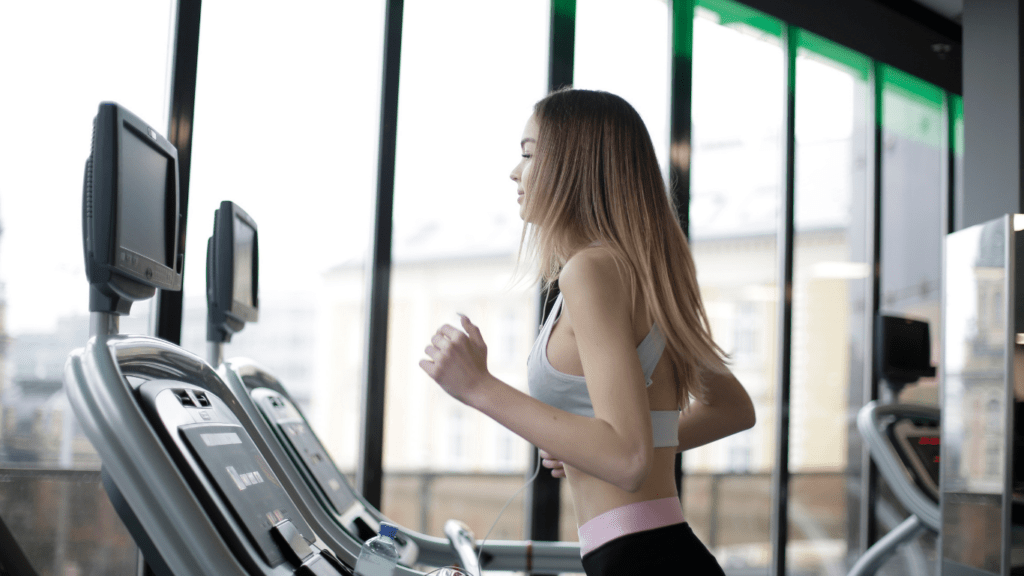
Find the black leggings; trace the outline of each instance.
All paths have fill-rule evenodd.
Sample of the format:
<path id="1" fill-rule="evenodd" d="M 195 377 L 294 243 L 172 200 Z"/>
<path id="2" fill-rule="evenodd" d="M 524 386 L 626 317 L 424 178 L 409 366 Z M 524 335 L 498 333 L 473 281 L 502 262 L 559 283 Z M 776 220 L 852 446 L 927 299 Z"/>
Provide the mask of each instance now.
<path id="1" fill-rule="evenodd" d="M 602 545 L 583 556 L 582 561 L 587 576 L 624 576 L 654 574 L 668 576 L 725 576 L 724 572 L 714 557 L 692 531 L 687 522 L 650 530 L 624 535 Z"/>

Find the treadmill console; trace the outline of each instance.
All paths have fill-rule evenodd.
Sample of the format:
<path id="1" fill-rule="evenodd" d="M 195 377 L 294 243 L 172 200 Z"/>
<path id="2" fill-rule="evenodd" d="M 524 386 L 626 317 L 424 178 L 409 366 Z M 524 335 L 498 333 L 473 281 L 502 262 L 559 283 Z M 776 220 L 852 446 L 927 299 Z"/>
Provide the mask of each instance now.
<path id="1" fill-rule="evenodd" d="M 235 549 L 245 549 L 249 554 L 239 554 L 243 562 L 254 551 L 272 569 L 287 563 L 299 569 L 294 574 L 336 576 L 351 573 L 328 552 L 315 547 L 316 538 L 245 429 L 223 401 L 208 390 L 184 381 L 158 379 L 141 382 L 137 392 L 144 409 L 159 429 L 167 447 L 215 522 Z"/>
<path id="2" fill-rule="evenodd" d="M 939 483 L 941 432 L 938 422 L 932 422 L 905 418 L 894 421 L 888 428 L 888 433 L 895 451 L 915 484 L 931 499 L 937 504 L 939 503 Z"/>
<path id="3" fill-rule="evenodd" d="M 347 511 L 356 500 L 347 486 L 347 481 L 341 474 L 328 455 L 326 450 L 292 403 L 285 397 L 269 389 L 262 388 L 251 391 L 253 399 L 278 436 L 286 446 L 293 457 L 300 461 L 302 466 L 314 480 L 328 501 L 335 514 L 341 515 Z"/>
<path id="4" fill-rule="evenodd" d="M 326 450 L 299 411 L 287 396 L 269 388 L 248 386 L 254 402 L 293 461 L 311 485 L 318 489 L 320 497 L 338 518 L 343 527 L 352 535 L 362 541 L 368 540 L 379 533 L 380 524 L 356 496 L 352 487 L 338 469 Z M 420 551 L 418 545 L 400 532 L 395 538 L 400 554 L 400 562 L 406 565 L 414 564 Z"/>

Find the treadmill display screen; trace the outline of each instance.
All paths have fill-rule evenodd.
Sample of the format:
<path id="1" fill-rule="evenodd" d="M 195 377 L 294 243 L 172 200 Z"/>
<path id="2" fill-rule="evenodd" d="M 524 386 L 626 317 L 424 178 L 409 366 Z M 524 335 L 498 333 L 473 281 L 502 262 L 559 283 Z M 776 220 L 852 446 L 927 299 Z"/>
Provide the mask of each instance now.
<path id="1" fill-rule="evenodd" d="M 322 445 L 305 422 L 296 421 L 278 423 L 281 429 L 296 453 L 298 453 L 308 469 L 329 499 L 337 514 L 343 514 L 350 508 L 354 501 L 351 490 L 348 486 L 346 479 L 342 476 Z"/>
<path id="2" fill-rule="evenodd" d="M 941 449 L 940 437 L 936 436 L 921 436 L 908 438 L 915 453 L 935 485 L 939 485 L 940 447 Z"/>
<path id="3" fill-rule="evenodd" d="M 176 190 L 168 184 L 173 182 L 173 176 L 168 174 L 171 162 L 161 151 L 141 139 L 134 131 L 126 129 L 121 131 L 122 141 L 121 155 L 122 159 L 124 184 L 118 199 L 118 219 L 120 247 L 144 256 L 165 267 L 173 268 L 172 255 L 167 245 L 173 245 L 174 206 L 170 202 Z"/>
<path id="4" fill-rule="evenodd" d="M 256 305 L 253 282 L 254 272 L 255 230 L 240 218 L 235 215 L 234 219 L 234 256 L 233 301 L 253 309 Z"/>
<path id="5" fill-rule="evenodd" d="M 180 426 L 179 430 L 197 458 L 202 464 L 209 478 L 213 480 L 249 536 L 269 565 L 276 566 L 285 560 L 278 545 L 274 540 L 271 531 L 274 525 L 286 519 L 290 520 L 302 535 L 312 542 L 311 530 L 293 508 L 293 504 L 250 438 L 240 425 L 211 423 Z"/>

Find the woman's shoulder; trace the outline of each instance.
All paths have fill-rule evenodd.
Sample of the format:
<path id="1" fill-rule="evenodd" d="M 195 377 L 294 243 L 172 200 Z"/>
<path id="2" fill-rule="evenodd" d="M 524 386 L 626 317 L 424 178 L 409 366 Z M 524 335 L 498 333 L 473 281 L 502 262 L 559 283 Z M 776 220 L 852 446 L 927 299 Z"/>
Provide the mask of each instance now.
<path id="1" fill-rule="evenodd" d="M 609 290 L 613 292 L 628 293 L 629 289 L 629 280 L 628 273 L 622 262 L 611 250 L 606 247 L 598 245 L 585 247 L 572 255 L 562 268 L 559 277 L 559 287 L 562 292 L 591 291 L 597 287 L 604 291 Z"/>

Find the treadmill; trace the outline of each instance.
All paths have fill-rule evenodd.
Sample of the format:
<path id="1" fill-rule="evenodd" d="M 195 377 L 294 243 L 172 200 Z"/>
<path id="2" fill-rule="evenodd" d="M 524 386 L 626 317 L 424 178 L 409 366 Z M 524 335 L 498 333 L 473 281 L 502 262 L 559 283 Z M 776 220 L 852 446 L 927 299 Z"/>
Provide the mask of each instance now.
<path id="1" fill-rule="evenodd" d="M 879 471 L 900 503 L 911 514 L 903 522 L 872 545 L 850 570 L 849 576 L 866 576 L 874 574 L 902 545 L 911 541 L 925 531 L 938 535 L 941 521 L 939 501 L 941 431 L 940 412 L 936 407 L 908 404 L 882 404 L 872 400 L 860 409 L 857 419 L 857 426 Z M 892 397 L 896 398 L 902 387 L 921 378 L 935 376 L 935 368 L 931 366 L 929 329 L 926 322 L 882 315 L 877 318 L 875 335 L 879 352 L 875 360 L 880 372 L 892 391 Z"/>
<path id="2" fill-rule="evenodd" d="M 351 563 L 339 560 L 310 527 L 232 408 L 233 398 L 215 370 L 198 356 L 152 336 L 118 335 L 119 317 L 128 313 L 133 303 L 153 296 L 157 288 L 173 292 L 181 288 L 184 231 L 181 218 L 177 152 L 166 139 L 124 107 L 108 102 L 100 104 L 94 123 L 92 151 L 86 165 L 83 193 L 83 241 L 87 276 L 90 283 L 91 336 L 84 347 L 71 353 L 64 371 L 65 390 L 81 426 L 102 459 L 102 484 L 146 561 L 139 573 L 163 576 L 352 576 Z"/>
<path id="3" fill-rule="evenodd" d="M 267 455 L 275 474 L 284 479 L 287 491 L 323 541 L 344 560 L 357 556 L 362 542 L 376 535 L 381 522 L 393 523 L 360 495 L 340 472 L 281 382 L 256 362 L 245 358 L 222 359 L 224 344 L 247 323 L 258 320 L 258 236 L 255 222 L 236 204 L 224 201 L 217 210 L 213 235 L 208 244 L 207 269 L 208 320 L 207 331 L 207 360 L 214 365 L 219 365 L 218 372 L 237 402 L 237 408 L 244 412 L 247 429 L 260 451 Z M 447 538 L 434 537 L 399 526 L 400 565 L 447 566 L 457 562 L 475 576 L 480 574 L 479 569 L 550 572 L 583 572 L 578 543 L 487 540 L 477 567 L 478 544 L 466 526 L 457 520 L 448 520 L 444 529 Z"/>

